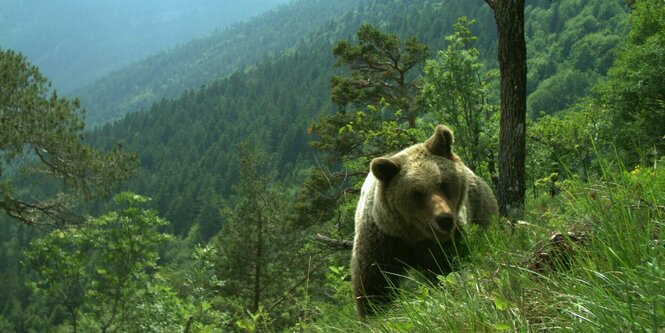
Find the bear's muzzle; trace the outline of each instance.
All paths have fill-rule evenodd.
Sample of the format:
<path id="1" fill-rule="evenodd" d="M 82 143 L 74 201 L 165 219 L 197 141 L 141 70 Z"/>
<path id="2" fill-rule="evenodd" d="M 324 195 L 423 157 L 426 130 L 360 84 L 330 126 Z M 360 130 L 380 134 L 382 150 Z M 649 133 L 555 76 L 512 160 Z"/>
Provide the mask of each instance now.
<path id="1" fill-rule="evenodd" d="M 452 214 L 443 213 L 445 214 L 440 214 L 436 216 L 435 220 L 438 227 L 443 231 L 451 231 L 453 228 L 455 223 L 454 222 L 454 218 Z"/>

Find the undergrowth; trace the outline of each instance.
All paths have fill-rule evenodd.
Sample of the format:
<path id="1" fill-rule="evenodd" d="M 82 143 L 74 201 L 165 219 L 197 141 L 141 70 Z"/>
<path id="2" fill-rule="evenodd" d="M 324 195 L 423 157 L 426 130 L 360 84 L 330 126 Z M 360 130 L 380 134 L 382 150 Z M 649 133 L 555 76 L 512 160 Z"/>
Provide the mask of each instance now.
<path id="1" fill-rule="evenodd" d="M 320 304 L 318 310 L 320 316 L 312 323 L 303 326 L 303 331 L 324 332 L 622 332 L 665 332 L 665 170 L 661 168 L 638 168 L 628 171 L 617 165 L 603 165 L 597 179 L 583 181 L 572 178 L 560 184 L 561 192 L 557 197 L 534 200 L 528 203 L 529 211 L 525 220 L 513 225 L 497 222 L 487 229 L 469 228 L 466 236 L 472 251 L 459 271 L 439 277 L 439 283 L 433 286 L 412 278 L 399 293 L 397 300 L 389 311 L 361 323 L 354 315 L 348 282 L 338 278 L 338 297 L 346 297 L 346 306 L 328 306 Z"/>

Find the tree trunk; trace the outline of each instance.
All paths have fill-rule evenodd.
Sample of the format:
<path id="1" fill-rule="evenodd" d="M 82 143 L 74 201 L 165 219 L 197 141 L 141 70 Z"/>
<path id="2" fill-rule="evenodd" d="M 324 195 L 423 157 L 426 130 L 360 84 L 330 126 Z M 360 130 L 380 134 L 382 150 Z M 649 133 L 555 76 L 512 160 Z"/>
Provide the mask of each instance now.
<path id="1" fill-rule="evenodd" d="M 68 310 L 72 318 L 72 331 L 73 333 L 77 333 L 78 331 L 78 322 L 77 309 L 73 307 L 68 307 Z"/>
<path id="2" fill-rule="evenodd" d="M 254 293 L 251 311 L 252 313 L 256 313 L 259 310 L 261 297 L 261 276 L 262 270 L 263 248 L 263 220 L 259 213 L 257 220 L 257 245 L 255 257 L 255 263 L 254 286 Z"/>
<path id="3" fill-rule="evenodd" d="M 513 221 L 522 218 L 524 214 L 525 183 L 526 91 L 526 46 L 524 34 L 524 0 L 485 0 L 493 11 L 498 32 L 498 59 L 500 71 L 500 116 L 499 153 L 499 177 L 497 195 L 501 215 Z"/>

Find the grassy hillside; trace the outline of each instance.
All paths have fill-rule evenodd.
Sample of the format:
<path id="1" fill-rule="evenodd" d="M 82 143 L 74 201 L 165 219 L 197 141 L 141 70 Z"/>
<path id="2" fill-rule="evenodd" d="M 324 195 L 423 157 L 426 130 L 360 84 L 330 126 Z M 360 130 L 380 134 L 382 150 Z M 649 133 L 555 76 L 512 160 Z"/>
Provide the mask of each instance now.
<path id="1" fill-rule="evenodd" d="M 567 184 L 562 195 L 556 200 L 529 200 L 526 221 L 514 226 L 499 223 L 488 230 L 472 230 L 466 237 L 472 252 L 460 271 L 440 277 L 440 286 L 432 286 L 412 277 L 389 312 L 364 323 L 357 322 L 349 300 L 348 282 L 330 279 L 342 297 L 333 302 L 320 305 L 322 316 L 307 330 L 314 332 L 620 332 L 660 332 L 665 326 L 665 249 L 663 245 L 665 221 L 665 173 L 662 169 L 639 168 L 629 171 L 611 164 L 602 165 L 603 175 L 589 182 L 572 181 Z"/>

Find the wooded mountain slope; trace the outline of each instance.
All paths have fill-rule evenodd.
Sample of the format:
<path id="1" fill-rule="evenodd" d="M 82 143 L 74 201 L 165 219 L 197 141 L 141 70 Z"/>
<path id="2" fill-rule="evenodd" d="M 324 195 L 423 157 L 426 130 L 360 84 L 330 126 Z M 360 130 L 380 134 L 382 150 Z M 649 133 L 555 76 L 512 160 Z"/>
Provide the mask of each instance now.
<path id="1" fill-rule="evenodd" d="M 118 120 L 127 113 L 149 107 L 162 98 L 175 98 L 186 90 L 196 89 L 229 75 L 235 71 L 262 61 L 295 45 L 298 40 L 332 19 L 366 2 L 354 0 L 326 1 L 322 0 L 306 1 L 300 0 L 280 7 L 261 16 L 205 37 L 193 40 L 176 48 L 159 53 L 115 72 L 70 94 L 80 98 L 87 111 L 87 123 L 97 125 L 113 120 Z"/>
<path id="2" fill-rule="evenodd" d="M 443 44 L 442 36 L 450 32 L 456 19 L 465 15 L 480 20 L 475 27 L 479 35 L 478 46 L 489 64 L 493 63 L 495 44 L 494 22 L 483 0 L 444 2 L 419 0 L 415 1 L 371 1 L 328 23 L 297 41 L 284 53 L 218 81 L 198 91 L 190 91 L 173 101 L 163 100 L 148 110 L 132 114 L 123 120 L 95 131 L 90 141 L 102 146 L 122 141 L 127 149 L 139 152 L 143 166 L 139 175 L 129 182 L 127 189 L 152 197 L 159 212 L 172 222 L 173 233 L 184 235 L 193 224 L 200 224 L 203 237 L 212 236 L 222 223 L 218 208 L 220 200 L 228 195 L 231 185 L 236 181 L 238 169 L 231 162 L 239 142 L 249 139 L 261 142 L 279 157 L 278 168 L 284 179 L 295 176 L 296 166 L 313 160 L 314 154 L 308 147 L 308 126 L 319 114 L 336 112 L 329 99 L 329 81 L 333 71 L 331 48 L 334 41 L 351 37 L 362 22 L 369 22 L 402 36 L 415 35 L 436 50 Z M 565 83 L 573 75 L 582 80 L 583 86 L 577 92 L 583 95 L 594 80 L 603 74 L 612 56 L 611 50 L 618 40 L 614 35 L 623 26 L 619 23 L 625 12 L 619 1 L 605 2 L 596 0 L 587 2 L 562 1 L 551 4 L 546 0 L 528 7 L 527 14 L 530 51 L 533 72 L 530 83 L 534 89 L 549 98 L 561 98 L 561 92 L 554 89 L 538 90 L 540 81 L 552 85 Z M 600 39 L 609 50 L 602 55 L 608 58 L 587 66 L 575 65 L 589 56 L 585 52 L 571 52 Z M 571 98 L 557 103 L 561 110 L 575 100 Z M 184 87 L 184 81 L 170 87 Z M 155 68 L 152 61 L 146 60 L 145 64 Z"/>
<path id="3" fill-rule="evenodd" d="M 124 150 L 138 152 L 142 166 L 121 189 L 138 193 L 120 193 L 117 204 L 84 202 L 77 208 L 90 217 L 85 226 L 44 231 L 0 216 L 0 332 L 76 331 L 78 317 L 81 331 L 138 331 L 144 332 L 251 331 L 480 331 L 535 330 L 606 331 L 605 327 L 657 331 L 665 319 L 656 304 L 662 297 L 663 247 L 650 245 L 662 240 L 664 174 L 662 167 L 663 98 L 661 62 L 665 27 L 662 0 L 634 0 L 629 21 L 624 0 L 530 0 L 525 12 L 529 62 L 529 106 L 527 179 L 529 216 L 514 228 L 496 222 L 487 231 L 469 230 L 475 254 L 464 270 L 441 278 L 438 287 L 413 285 L 403 293 L 405 311 L 360 324 L 355 320 L 348 276 L 349 251 L 341 241 L 351 239 L 356 202 L 355 181 L 364 176 L 369 159 L 382 153 L 365 136 L 392 143 L 389 149 L 406 145 L 392 108 L 379 106 L 339 109 L 330 101 L 331 75 L 346 75 L 346 67 L 335 67 L 332 50 L 338 40 L 354 40 L 360 24 L 369 22 L 385 33 L 396 33 L 402 41 L 413 34 L 429 45 L 432 56 L 439 50 L 460 52 L 477 71 L 467 71 L 473 77 L 434 87 L 453 87 L 458 82 L 483 83 L 481 107 L 493 113 L 497 82 L 483 82 L 485 71 L 496 67 L 496 34 L 489 8 L 483 0 L 363 0 L 312 25 L 302 21 L 320 14 L 324 1 L 300 1 L 287 8 L 304 15 L 267 16 L 254 22 L 263 28 L 284 24 L 300 29 L 300 33 L 239 26 L 221 33 L 229 38 L 194 40 L 191 55 L 184 47 L 150 58 L 102 81 L 90 95 L 105 106 L 110 123 L 88 132 L 86 141 L 105 149 L 122 141 Z M 326 139 L 325 134 L 361 148 L 335 161 L 325 158 L 326 149 L 310 149 L 309 142 Z M 424 129 L 448 115 L 465 115 L 459 105 L 429 102 L 433 109 L 416 120 Z M 455 51 L 456 38 L 472 35 L 452 27 L 461 15 L 479 20 L 471 27 L 478 40 Z M 12 184 L 24 194 L 42 195 L 48 190 L 24 176 Z M 534 280 L 533 260 L 552 263 L 554 271 Z M 455 128 L 457 153 L 469 145 L 461 126 Z M 329 132 L 319 130 L 331 114 L 358 122 L 330 123 Z M 558 242 L 568 229 L 583 237 Z M 17 132 L 7 125 L 2 134 L 9 138 Z M 567 246 L 547 249 L 577 239 L 584 242 Z M 318 235 L 337 237 L 330 245 Z M 494 113 L 481 124 L 492 127 Z M 573 251 L 583 255 L 570 261 L 566 259 Z M 486 67 L 477 63 L 476 50 Z M 415 69 L 409 79 L 423 74 Z M 269 41 L 273 50 L 260 48 Z M 372 118 L 368 127 L 361 117 Z M 432 71 L 424 77 L 432 83 Z"/>

